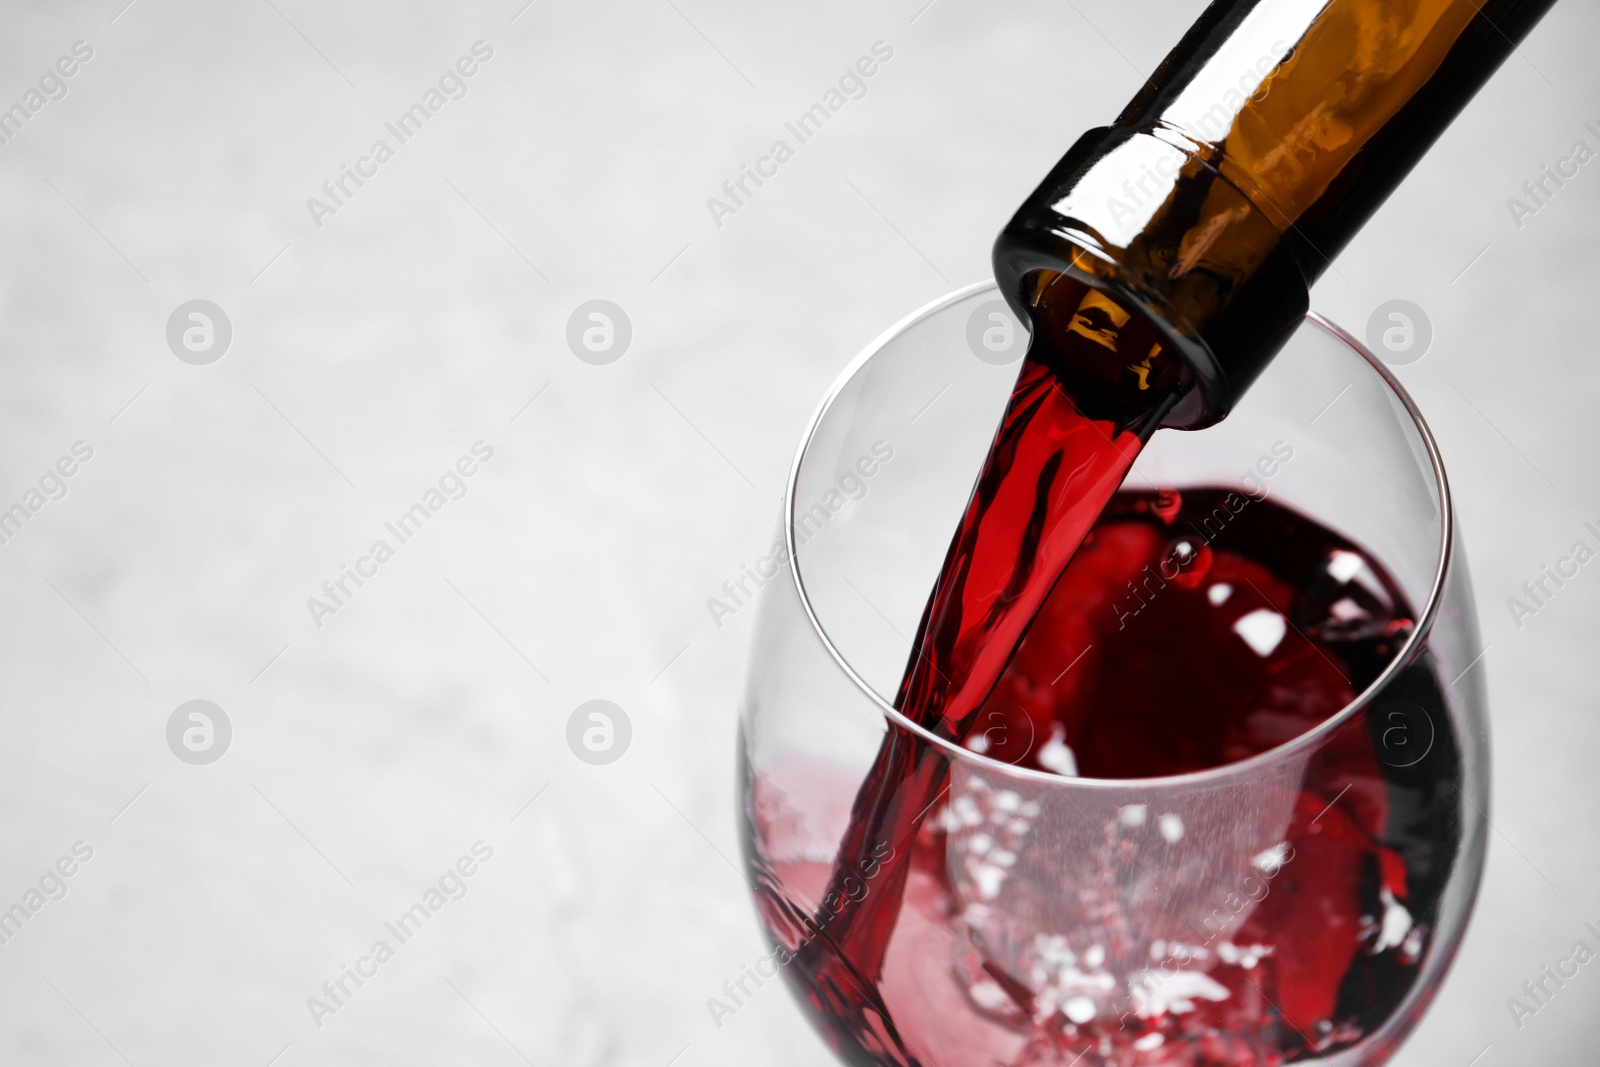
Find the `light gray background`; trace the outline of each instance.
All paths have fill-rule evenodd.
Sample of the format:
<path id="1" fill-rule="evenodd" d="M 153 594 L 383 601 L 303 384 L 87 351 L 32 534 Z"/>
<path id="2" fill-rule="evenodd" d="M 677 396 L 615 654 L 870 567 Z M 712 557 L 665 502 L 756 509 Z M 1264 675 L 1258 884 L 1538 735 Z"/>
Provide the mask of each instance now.
<path id="1" fill-rule="evenodd" d="M 0 507 L 8 506 L 80 438 L 95 455 L 0 553 L 0 908 L 81 838 L 95 855 L 0 953 L 0 1062 L 62 1065 L 543 1064 L 815 1064 L 829 1061 L 786 994 L 771 984 L 719 1031 L 704 1003 L 762 949 L 735 857 L 733 732 L 751 611 L 714 626 L 704 601 L 769 543 L 783 479 L 804 420 L 840 368 L 890 321 L 959 285 L 985 277 L 992 234 L 1077 133 L 1112 117 L 1202 8 L 1187 2 L 734 4 L 715 0 L 316 5 L 305 1 L 10 3 L 0 44 L 0 105 L 9 105 L 80 38 L 95 56 L 0 154 Z M 1401 372 L 1443 443 L 1476 575 L 1496 733 L 1494 836 L 1480 909 L 1452 978 L 1399 1062 L 1409 1066 L 1589 1062 L 1600 1030 L 1600 970 L 1589 966 L 1519 1032 L 1504 1002 L 1600 919 L 1595 707 L 1598 563 L 1517 629 L 1505 601 L 1600 519 L 1593 340 L 1600 163 L 1592 163 L 1519 230 L 1505 200 L 1600 121 L 1600 9 L 1568 0 L 1549 16 L 1316 289 L 1314 305 L 1358 333 L 1384 300 L 1413 299 L 1432 317 L 1433 351 Z M 305 1002 L 479 838 L 495 858 L 336 1015 L 313 1026 Z M 334 617 L 315 628 L 304 603 L 480 438 L 495 458 Z M 479 38 L 495 53 L 454 101 L 319 230 L 304 205 Z M 745 206 L 717 228 L 704 203 L 881 38 L 894 59 Z M 609 767 L 580 763 L 563 740 L 571 710 L 596 697 L 622 705 L 634 724 L 632 749 Z M 216 701 L 233 721 L 232 750 L 210 767 L 184 764 L 165 745 L 167 716 L 196 697 Z M 195 297 L 226 308 L 235 338 L 220 363 L 190 367 L 165 346 L 167 315 Z M 565 348 L 567 315 L 595 297 L 626 308 L 635 336 L 623 360 L 591 367 Z"/>

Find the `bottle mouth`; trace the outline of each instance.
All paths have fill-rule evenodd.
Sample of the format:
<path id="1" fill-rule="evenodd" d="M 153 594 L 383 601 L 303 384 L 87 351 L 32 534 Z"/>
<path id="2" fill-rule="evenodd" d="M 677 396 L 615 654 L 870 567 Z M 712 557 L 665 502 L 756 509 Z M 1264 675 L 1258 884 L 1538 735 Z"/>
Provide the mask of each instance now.
<path id="1" fill-rule="evenodd" d="M 1299 326 L 1309 309 L 1308 273 L 1294 241 L 1287 238 L 1271 216 L 1212 165 L 1193 142 L 1162 126 L 1144 128 L 1104 127 L 1086 132 L 1018 211 L 996 240 L 992 262 L 1002 294 L 1018 315 L 1032 322 L 1043 283 L 1062 273 L 1103 292 L 1129 313 L 1140 315 L 1188 365 L 1196 387 L 1166 417 L 1163 426 L 1197 430 L 1222 419 Z"/>
<path id="2" fill-rule="evenodd" d="M 1080 414 L 1092 420 L 1110 422 L 1120 432 L 1133 432 L 1146 441 L 1157 427 L 1168 422 L 1175 407 L 1198 396 L 1190 360 L 1174 350 L 1170 332 L 1159 328 L 1157 319 L 1129 308 L 1101 289 L 1066 273 L 1040 269 L 1024 281 L 1030 297 L 1028 359 L 1046 365 Z"/>
<path id="3" fill-rule="evenodd" d="M 1053 784 L 1057 787 L 1110 790 L 1190 788 L 1224 784 L 1311 754 L 1328 737 L 1366 709 L 1396 676 L 1413 664 L 1423 653 L 1440 610 L 1454 546 L 1454 512 L 1449 486 L 1438 445 L 1417 406 L 1388 368 L 1352 336 L 1316 312 L 1306 312 L 1301 321 L 1329 333 L 1363 359 L 1405 411 L 1420 437 L 1439 498 L 1440 538 L 1429 591 L 1412 630 L 1385 669 L 1344 707 L 1314 727 L 1269 750 L 1238 761 L 1176 775 L 1111 779 L 1062 775 L 991 759 L 929 730 L 903 715 L 854 668 L 825 628 L 808 593 L 800 567 L 796 537 L 799 478 L 810 447 L 826 417 L 847 386 L 878 352 L 913 326 L 947 308 L 995 287 L 990 281 L 964 287 L 917 310 L 889 328 L 847 366 L 824 397 L 805 430 L 785 487 L 784 532 L 789 574 L 812 631 L 839 669 L 894 729 L 900 729 L 954 761 L 975 770 L 1013 779 Z"/>
<path id="4" fill-rule="evenodd" d="M 1122 330 L 1160 338 L 1157 344 L 1170 365 L 1162 383 L 1149 382 L 1173 398 L 1163 406 L 1158 422 L 1145 427 L 1131 427 L 1146 441 L 1155 428 L 1199 429 L 1218 421 L 1232 405 L 1227 383 L 1203 341 L 1178 322 L 1154 308 L 1112 267 L 1111 273 L 1096 273 L 1071 262 L 1055 267 L 1039 267 L 1020 279 L 1019 289 L 1028 296 L 1008 302 L 1035 339 L 1059 331 L 1061 324 L 1048 321 L 1059 317 L 1048 304 L 1059 299 L 1061 290 L 1069 287 L 1085 293 L 1084 303 L 1097 304 L 1123 319 Z M 1116 414 L 1084 407 L 1083 398 L 1096 396 L 1095 384 L 1084 384 L 1088 375 L 1074 366 L 1051 365 L 1054 371 L 1069 387 L 1086 417 L 1117 422 Z M 1036 341 L 1029 354 L 1036 355 L 1040 346 Z M 1126 372 L 1139 369 L 1130 365 L 1119 368 Z M 1088 254 L 1080 250 L 1076 259 Z"/>

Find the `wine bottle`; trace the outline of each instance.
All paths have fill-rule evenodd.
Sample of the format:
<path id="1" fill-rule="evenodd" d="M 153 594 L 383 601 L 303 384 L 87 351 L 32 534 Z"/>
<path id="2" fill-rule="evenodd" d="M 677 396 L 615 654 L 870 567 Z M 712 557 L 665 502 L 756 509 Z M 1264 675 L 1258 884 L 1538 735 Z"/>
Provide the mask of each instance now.
<path id="1" fill-rule="evenodd" d="M 1103 292 L 1126 312 L 1141 312 L 1165 341 L 1146 370 L 1151 378 L 1183 376 L 1195 385 L 1165 416 L 1164 425 L 1197 429 L 1223 418 L 1303 319 L 1312 285 L 1555 0 L 1215 0 L 1112 125 L 1084 133 L 1004 227 L 994 247 L 992 264 L 1003 295 L 1026 321 L 1036 322 L 1052 282 L 1063 274 Z"/>

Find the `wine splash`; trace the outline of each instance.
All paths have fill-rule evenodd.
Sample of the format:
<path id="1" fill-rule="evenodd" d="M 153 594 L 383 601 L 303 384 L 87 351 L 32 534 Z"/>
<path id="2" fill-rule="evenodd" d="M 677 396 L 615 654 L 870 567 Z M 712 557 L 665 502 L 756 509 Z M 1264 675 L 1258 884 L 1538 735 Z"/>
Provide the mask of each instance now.
<path id="1" fill-rule="evenodd" d="M 921 1064 L 973 1062 L 1119 1064 L 1277 1064 L 1354 1044 L 1390 1018 L 1411 992 L 1433 930 L 1458 837 L 1459 754 L 1450 736 L 1439 735 L 1427 761 L 1398 767 L 1367 717 L 1355 717 L 1320 744 L 1289 795 L 1281 843 L 1254 858 L 1244 882 L 1213 894 L 1183 937 L 1151 937 L 1129 922 L 1127 902 L 1147 876 L 1159 900 L 1179 873 L 1160 866 L 1195 829 L 1171 813 L 1130 803 L 1085 834 L 1092 843 L 1058 891 L 1077 919 L 1054 925 L 989 904 L 1027 864 L 1028 836 L 1043 820 L 1037 804 L 1000 779 L 904 742 L 887 741 L 853 812 L 847 843 L 880 811 L 884 836 L 843 881 L 834 865 L 788 860 L 770 871 L 774 886 L 805 887 L 834 904 L 826 915 L 800 916 L 778 891 L 757 897 L 766 923 L 796 954 L 786 972 L 847 1062 Z M 1360 547 L 1284 506 L 1224 489 L 1116 493 L 1048 594 L 996 685 L 974 713 L 964 745 L 1002 763 L 1060 772 L 1064 758 L 1081 774 L 1110 779 L 1216 768 L 1269 750 L 1328 719 L 1381 674 L 1415 625 L 1412 610 L 1385 569 Z M 1427 661 L 1417 661 L 1385 688 L 1447 722 L 1445 699 Z M 785 854 L 781 781 L 754 782 L 759 838 Z M 938 782 L 922 819 L 904 800 Z M 959 1050 L 913 1045 L 932 1035 L 960 1040 Z"/>

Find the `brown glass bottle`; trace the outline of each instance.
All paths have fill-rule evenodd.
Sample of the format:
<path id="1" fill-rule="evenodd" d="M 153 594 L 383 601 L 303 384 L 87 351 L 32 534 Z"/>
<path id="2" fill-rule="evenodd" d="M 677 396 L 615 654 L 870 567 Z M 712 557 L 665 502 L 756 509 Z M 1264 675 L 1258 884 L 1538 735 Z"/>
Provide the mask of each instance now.
<path id="1" fill-rule="evenodd" d="M 1106 293 L 1121 308 L 1141 313 L 1167 343 L 1128 354 L 1151 379 L 1186 380 L 1195 385 L 1165 416 L 1163 424 L 1194 429 L 1221 419 L 1289 337 L 1307 311 L 1310 287 L 1555 0 L 1215 0 L 1111 126 L 1090 130 L 1072 147 L 1001 232 L 993 252 L 994 273 L 1008 302 L 1048 340 L 1048 319 L 1074 314 L 1085 284 Z M 1073 305 L 1054 309 L 1052 287 Z"/>

